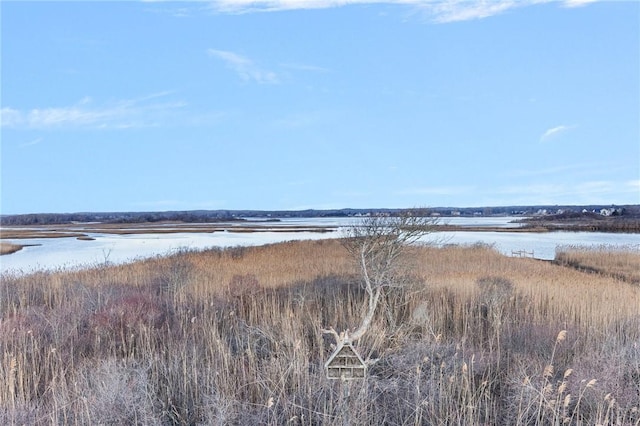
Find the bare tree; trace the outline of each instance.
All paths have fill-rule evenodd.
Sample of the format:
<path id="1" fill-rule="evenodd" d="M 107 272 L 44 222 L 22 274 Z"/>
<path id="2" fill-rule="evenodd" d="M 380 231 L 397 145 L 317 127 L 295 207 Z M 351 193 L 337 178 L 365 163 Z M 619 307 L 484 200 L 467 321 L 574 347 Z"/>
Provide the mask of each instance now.
<path id="1" fill-rule="evenodd" d="M 353 342 L 359 339 L 366 333 L 370 326 L 381 297 L 385 289 L 404 285 L 401 276 L 406 275 L 401 260 L 409 247 L 428 234 L 434 231 L 438 221 L 438 217 L 432 217 L 426 209 L 416 209 L 389 216 L 377 215 L 369 216 L 347 229 L 344 244 L 348 251 L 359 264 L 362 276 L 362 285 L 367 295 L 366 312 L 358 328 L 351 332 L 347 330 L 338 333 L 332 328 L 324 329 L 323 332 L 334 336 L 337 343 Z"/>

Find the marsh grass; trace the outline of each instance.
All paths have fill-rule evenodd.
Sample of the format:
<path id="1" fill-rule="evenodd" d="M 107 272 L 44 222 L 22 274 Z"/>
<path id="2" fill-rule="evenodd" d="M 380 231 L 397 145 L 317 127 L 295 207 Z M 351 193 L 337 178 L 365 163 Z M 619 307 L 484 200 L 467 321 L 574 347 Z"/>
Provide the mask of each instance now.
<path id="1" fill-rule="evenodd" d="M 0 242 L 0 255 L 6 255 L 14 253 L 20 250 L 25 246 L 22 245 L 5 242 Z"/>
<path id="2" fill-rule="evenodd" d="M 3 276 L 0 286 L 0 424 L 205 424 L 218 425 L 239 424 L 368 425 L 372 424 L 615 425 L 640 425 L 640 317 L 640 288 L 613 277 L 590 274 L 539 260 L 507 258 L 486 247 L 415 248 L 408 286 L 386 294 L 385 305 L 356 349 L 371 363 L 366 381 L 343 383 L 326 379 L 322 366 L 332 351 L 331 344 L 320 332 L 321 327 L 349 328 L 360 323 L 365 297 L 356 271 L 339 240 L 321 240 L 222 250 L 192 251 L 116 266 L 106 263 L 84 270 Z"/>
<path id="3" fill-rule="evenodd" d="M 612 248 L 604 247 L 592 247 L 566 246 L 560 248 L 557 252 L 555 259 L 556 263 L 589 272 L 597 273 L 619 278 L 634 284 L 640 285 L 640 247 Z"/>

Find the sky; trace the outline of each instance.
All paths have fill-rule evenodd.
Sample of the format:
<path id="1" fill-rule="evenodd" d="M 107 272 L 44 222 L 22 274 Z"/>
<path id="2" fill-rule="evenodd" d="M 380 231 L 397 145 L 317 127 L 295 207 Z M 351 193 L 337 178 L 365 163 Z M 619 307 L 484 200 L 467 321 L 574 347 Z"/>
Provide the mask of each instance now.
<path id="1" fill-rule="evenodd" d="M 222 209 L 284 210 L 350 208 L 455 207 L 526 205 L 640 204 L 640 1 L 530 0 L 217 0 L 194 2 L 136 1 L 0 1 L 1 31 L 1 185 L 0 210 L 1 214 Z"/>

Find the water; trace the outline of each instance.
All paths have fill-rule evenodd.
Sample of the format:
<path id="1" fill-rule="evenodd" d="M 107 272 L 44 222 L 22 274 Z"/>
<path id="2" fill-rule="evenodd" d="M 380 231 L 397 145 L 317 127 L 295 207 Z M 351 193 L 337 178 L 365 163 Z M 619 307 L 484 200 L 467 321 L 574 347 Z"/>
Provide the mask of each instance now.
<path id="1" fill-rule="evenodd" d="M 16 243 L 27 245 L 35 244 L 9 255 L 0 256 L 0 274 L 9 271 L 24 273 L 45 269 L 73 268 L 98 265 L 105 262 L 120 263 L 161 255 L 166 255 L 185 249 L 203 249 L 216 247 L 254 246 L 293 240 L 306 240 L 335 237 L 336 233 L 294 232 L 262 232 L 248 233 L 217 232 L 211 233 L 136 234 L 132 235 L 89 234 L 94 240 L 88 241 L 71 238 L 25 239 L 15 240 Z"/>
<path id="2" fill-rule="evenodd" d="M 517 252 L 523 252 L 527 255 L 540 259 L 551 260 L 555 258 L 556 248 L 564 246 L 575 246 L 592 247 L 603 246 L 615 248 L 633 248 L 640 251 L 640 234 L 621 234 L 590 232 L 572 232 L 556 231 L 558 232 L 536 233 L 508 232 L 449 232 L 439 233 L 448 244 L 467 244 L 482 243 L 491 245 L 500 252 L 508 256 L 517 255 Z"/>
<path id="3" fill-rule="evenodd" d="M 294 218 L 275 222 L 264 222 L 257 224 L 266 229 L 275 229 L 290 226 L 312 226 L 331 227 L 336 231 L 323 233 L 311 232 L 279 232 L 267 231 L 248 233 L 220 232 L 206 233 L 140 234 L 132 235 L 88 234 L 96 240 L 87 241 L 70 238 L 36 239 L 14 240 L 16 244 L 39 244 L 24 248 L 18 252 L 0 257 L 0 273 L 12 272 L 23 273 L 46 269 L 74 268 L 92 266 L 107 262 L 120 263 L 137 259 L 169 254 L 184 249 L 203 249 L 215 247 L 251 246 L 287 241 L 335 238 L 343 235 L 342 228 L 358 222 L 355 218 Z M 640 234 L 620 234 L 585 232 L 560 232 L 536 233 L 481 231 L 457 231 L 453 232 L 438 232 L 427 236 L 425 241 L 435 241 L 439 244 L 459 244 L 468 245 L 478 243 L 493 245 L 500 252 L 509 256 L 518 251 L 533 253 L 534 257 L 542 259 L 554 259 L 556 247 L 565 245 L 628 247 L 640 248 Z M 503 217 L 473 218 L 443 218 L 441 222 L 459 226 L 500 227 L 505 229 L 520 226 L 511 222 L 514 218 Z"/>

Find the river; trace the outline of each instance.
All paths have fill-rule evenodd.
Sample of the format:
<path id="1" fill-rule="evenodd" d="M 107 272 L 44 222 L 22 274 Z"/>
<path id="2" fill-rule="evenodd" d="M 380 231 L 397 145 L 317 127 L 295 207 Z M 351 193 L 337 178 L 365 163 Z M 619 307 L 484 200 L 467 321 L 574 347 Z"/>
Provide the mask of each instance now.
<path id="1" fill-rule="evenodd" d="M 26 273 L 42 270 L 53 270 L 94 266 L 105 262 L 120 263 L 161 255 L 167 255 L 182 249 L 203 249 L 215 247 L 254 246 L 293 240 L 307 240 L 339 237 L 343 235 L 343 228 L 358 222 L 355 218 L 294 218 L 273 222 L 251 222 L 252 225 L 265 227 L 262 232 L 233 232 L 148 234 L 120 235 L 96 233 L 88 234 L 94 239 L 89 241 L 72 238 L 46 238 L 13 240 L 14 243 L 30 245 L 13 254 L 0 256 L 0 273 Z M 434 242 L 438 244 L 457 244 L 466 245 L 478 243 L 493 245 L 495 249 L 508 256 L 516 255 L 521 252 L 539 259 L 554 259 L 557 247 L 570 245 L 590 247 L 605 246 L 640 250 L 640 234 L 601 233 L 597 232 L 555 232 L 539 233 L 480 231 L 437 232 L 425 237 L 425 242 Z M 441 219 L 441 223 L 462 226 L 513 228 L 518 226 L 512 217 L 481 217 L 473 218 L 454 217 Z M 333 232 L 286 232 L 286 228 L 291 226 L 315 226 L 331 228 Z"/>

